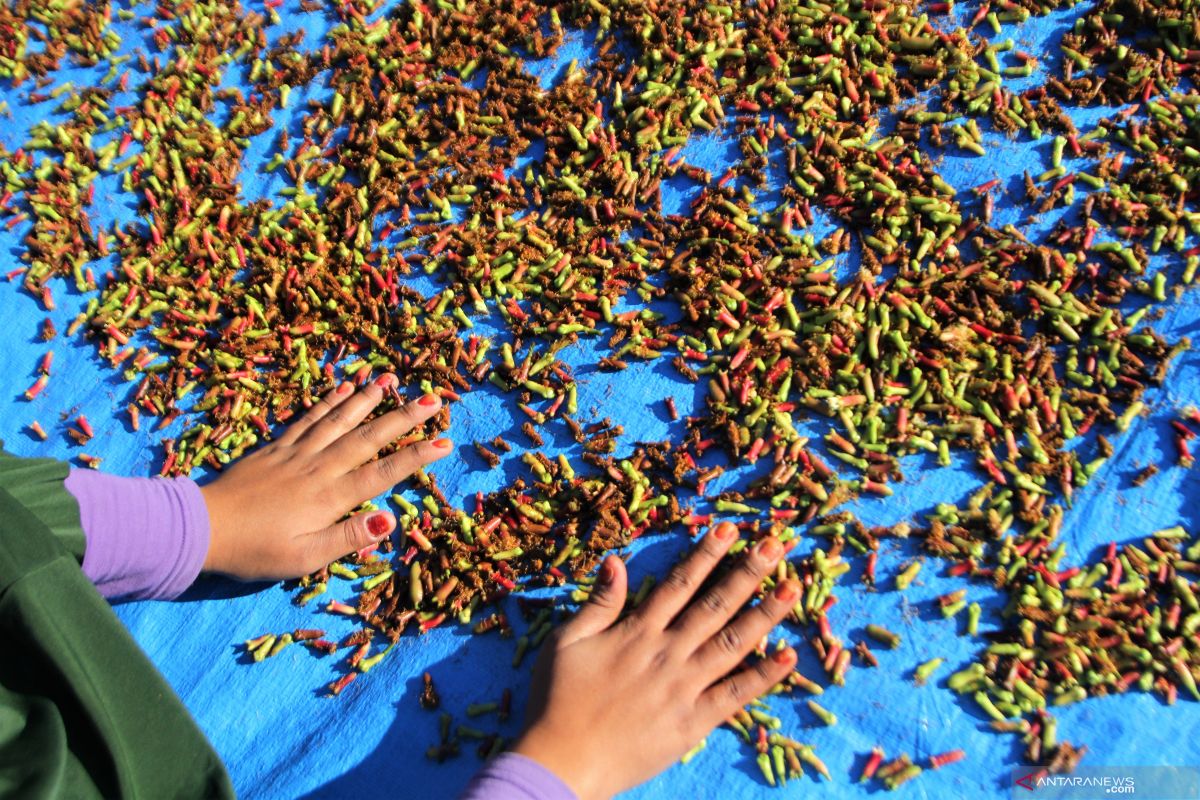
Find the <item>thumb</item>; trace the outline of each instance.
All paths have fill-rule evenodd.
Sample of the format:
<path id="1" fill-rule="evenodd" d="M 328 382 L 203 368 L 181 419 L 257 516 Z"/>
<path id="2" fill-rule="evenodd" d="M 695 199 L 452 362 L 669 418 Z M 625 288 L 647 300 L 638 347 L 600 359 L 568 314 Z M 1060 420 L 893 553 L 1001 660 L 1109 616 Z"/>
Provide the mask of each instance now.
<path id="1" fill-rule="evenodd" d="M 351 553 L 373 547 L 382 539 L 392 532 L 396 524 L 394 516 L 388 512 L 384 511 L 367 514 L 358 514 L 331 526 L 316 533 L 313 540 L 312 549 L 322 565 Z"/>
<path id="2" fill-rule="evenodd" d="M 596 635 L 610 627 L 618 618 L 625 604 L 628 580 L 625 563 L 618 556 L 610 555 L 602 562 L 596 586 L 589 600 L 568 624 L 564 625 L 559 640 L 560 644 L 567 645 L 580 639 Z"/>

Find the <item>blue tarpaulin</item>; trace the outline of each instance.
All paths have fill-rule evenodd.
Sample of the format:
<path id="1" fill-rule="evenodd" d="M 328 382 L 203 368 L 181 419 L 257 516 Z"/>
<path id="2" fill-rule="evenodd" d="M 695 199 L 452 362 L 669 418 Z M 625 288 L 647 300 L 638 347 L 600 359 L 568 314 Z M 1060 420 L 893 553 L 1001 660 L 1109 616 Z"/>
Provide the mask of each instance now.
<path id="1" fill-rule="evenodd" d="M 464 723 L 467 703 L 495 700 L 510 687 L 518 710 L 526 700 L 532 657 L 513 668 L 513 639 L 471 635 L 468 628 L 445 626 L 421 637 L 406 636 L 387 659 L 334 700 L 322 690 L 339 675 L 334 659 L 295 646 L 260 664 L 251 664 L 237 646 L 250 636 L 302 627 L 325 628 L 333 639 L 352 632 L 354 623 L 311 606 L 297 607 L 290 589 L 204 578 L 179 601 L 121 604 L 117 613 L 183 700 L 224 759 L 240 794 L 246 797 L 451 797 L 481 764 L 470 746 L 458 759 L 435 765 L 424 753 L 438 738 L 438 716 L 417 705 L 423 671 L 434 674 L 445 709 Z M 833 772 L 834 784 L 820 786 L 811 775 L 782 791 L 865 795 L 881 790 L 853 783 L 873 745 L 919 758 L 960 747 L 967 760 L 912 781 L 899 794 L 910 796 L 1009 796 L 1011 767 L 1021 762 L 1016 739 L 992 733 L 975 704 L 948 691 L 943 677 L 971 662 L 985 641 L 965 635 L 963 618 L 945 620 L 932 602 L 937 595 L 966 586 L 930 561 L 909 591 L 870 590 L 856 581 L 860 564 L 837 591 L 840 601 L 830 612 L 831 627 L 847 640 L 860 640 L 867 623 L 883 624 L 904 637 L 899 649 L 878 651 L 879 669 L 852 668 L 843 688 L 829 688 L 820 700 L 841 722 L 824 728 L 804 706 L 802 693 L 769 700 L 786 733 L 811 744 Z M 154 475 L 163 455 L 159 440 L 182 430 L 182 419 L 164 431 L 132 431 L 123 412 L 133 385 L 99 359 L 83 336 L 41 341 L 40 323 L 48 315 L 63 332 L 89 297 L 56 282 L 57 309 L 49 314 L 15 283 L 0 286 L 0 437 L 14 454 L 75 458 L 82 451 L 64 433 L 70 417 L 86 412 L 97 433 L 85 452 L 103 458 L 102 469 L 121 475 Z M 1063 566 L 1091 559 L 1110 541 L 1124 542 L 1177 523 L 1200 533 L 1200 476 L 1176 465 L 1168 420 L 1199 398 L 1200 356 L 1189 351 L 1172 364 L 1165 387 L 1147 392 L 1148 413 L 1113 441 L 1117 451 L 1086 488 L 1078 492 L 1062 531 L 1070 550 Z M 1200 764 L 1200 708 L 1188 699 L 1168 708 L 1158 696 L 1136 693 L 1088 701 L 1058 711 L 1060 737 L 1089 746 L 1087 765 Z M 598 372 L 593 365 L 603 350 L 581 344 L 561 355 L 578 370 L 581 420 L 609 417 L 625 427 L 618 456 L 637 442 L 681 438 L 684 422 L 668 420 L 662 400 L 670 394 L 684 414 L 700 406 L 699 390 L 663 364 L 635 364 L 620 374 Z M 500 469 L 488 471 L 470 444 L 502 433 L 518 444 L 522 417 L 513 400 L 486 384 L 453 405 L 451 432 L 457 451 L 433 469 L 448 498 L 464 508 L 477 491 L 495 490 L 526 470 L 513 452 Z M 1000 178 L 997 220 L 1017 224 L 1032 236 L 1049 229 L 1062 210 L 1030 222 L 1020 202 L 1022 174 L 1047 170 L 1051 144 L 985 133 L 986 157 L 951 148 L 934 154 L 944 179 L 961 190 Z M 676 766 L 628 795 L 639 798 L 774 796 L 754 766 L 753 750 L 722 728 L 688 766 Z M 947 469 L 915 456 L 903 463 L 906 479 L 892 498 L 857 501 L 852 508 L 867 524 L 890 524 L 928 511 L 939 501 L 961 502 L 983 479 L 961 459 Z M 1016 85 L 1033 85 L 1060 62 L 1057 40 L 1079 12 L 1068 10 L 1004 30 L 1020 48 L 1043 59 L 1038 72 Z M 631 583 L 664 570 L 690 543 L 683 531 L 639 540 L 630 550 Z M 255 138 L 242 175 L 244 196 L 273 198 L 284 182 L 262 171 L 275 139 L 270 131 Z M 28 105 L 19 91 L 3 90 L 13 117 L 0 125 L 0 141 L 11 150 L 22 145 L 28 125 L 49 117 L 52 104 Z M 1170 340 L 1200 334 L 1200 302 L 1187 292 L 1153 325 Z M 716 132 L 688 142 L 687 159 L 719 175 L 737 155 L 733 142 Z M 119 177 L 101 178 L 93 210 L 98 222 L 135 219 L 136 199 L 119 191 Z M 307 47 L 317 47 L 331 20 L 286 1 L 271 37 L 304 25 Z M 550 86 L 573 57 L 587 66 L 593 32 L 576 32 L 555 60 L 529 64 Z M 306 99 L 328 97 L 323 76 L 294 92 L 289 114 L 277 114 L 277 127 L 298 125 Z M 49 388 L 32 403 L 22 398 L 46 349 L 56 352 Z M 886 539 L 878 573 L 888 576 L 916 552 L 915 544 Z M 983 630 L 996 629 L 1002 598 L 984 585 L 971 584 L 968 597 L 985 606 Z M 699 185 L 673 180 L 663 198 L 668 210 L 683 210 Z M 776 632 L 799 645 L 802 672 L 821 675 L 802 631 L 784 628 Z M 915 688 L 913 667 L 935 656 L 947 659 L 939 679 Z M 578 451 L 564 427 L 549 425 L 546 453 Z M 502 725 L 485 716 L 469 724 L 510 737 L 519 731 L 520 713 Z M 18 266 L 23 228 L 0 232 L 11 266 Z M 147 40 L 147 29 L 120 24 L 125 53 Z M 1076 114 L 1085 129 L 1116 109 L 1087 109 Z M 94 81 L 98 72 L 66 67 L 59 80 Z M 1130 480 L 1147 463 L 1163 469 L 1139 489 Z M 44 443 L 25 429 L 36 418 L 51 435 Z M 330 596 L 349 599 L 352 586 L 333 581 Z M 1178 270 L 1178 256 L 1165 253 L 1151 263 Z M 436 277 L 417 283 L 423 292 L 437 289 Z M 518 633 L 526 626 L 508 600 Z M 744 474 L 723 478 L 722 486 L 736 486 Z M 819 219 L 817 239 L 834 226 Z"/>

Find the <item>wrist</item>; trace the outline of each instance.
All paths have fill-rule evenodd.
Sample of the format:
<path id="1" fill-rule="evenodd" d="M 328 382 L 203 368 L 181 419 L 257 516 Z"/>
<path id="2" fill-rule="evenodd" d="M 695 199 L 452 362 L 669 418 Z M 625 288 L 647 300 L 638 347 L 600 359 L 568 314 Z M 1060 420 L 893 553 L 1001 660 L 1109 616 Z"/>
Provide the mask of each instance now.
<path id="1" fill-rule="evenodd" d="M 208 516 L 210 532 L 208 546 L 202 569 L 205 572 L 224 572 L 223 533 L 226 528 L 220 497 L 215 482 L 199 487 L 204 501 L 205 509 Z"/>
<path id="2" fill-rule="evenodd" d="M 580 759 L 571 744 L 573 738 L 561 736 L 540 736 L 536 730 L 529 730 L 522 734 L 510 751 L 530 759 L 560 779 L 575 795 L 580 800 L 600 800 L 609 796 L 600 789 L 589 775 L 585 759 Z"/>

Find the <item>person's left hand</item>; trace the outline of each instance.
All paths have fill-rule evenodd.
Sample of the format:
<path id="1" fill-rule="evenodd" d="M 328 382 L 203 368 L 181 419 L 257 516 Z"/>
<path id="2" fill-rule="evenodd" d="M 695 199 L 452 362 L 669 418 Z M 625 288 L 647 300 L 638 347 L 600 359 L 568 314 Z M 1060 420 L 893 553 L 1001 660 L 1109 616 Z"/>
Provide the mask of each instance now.
<path id="1" fill-rule="evenodd" d="M 369 422 L 363 422 L 398 379 L 387 373 L 358 392 L 347 382 L 330 392 L 276 440 L 241 459 L 201 489 L 207 505 L 211 526 L 210 545 L 203 569 L 246 580 L 276 580 L 308 574 L 349 553 L 369 547 L 391 533 L 396 521 L 391 513 L 383 511 L 357 515 L 338 522 L 346 512 L 396 485 L 415 471 L 452 452 L 452 442 L 445 438 L 412 444 L 387 457 L 368 463 L 381 449 L 429 419 L 443 407 L 437 395 L 425 395 Z"/>

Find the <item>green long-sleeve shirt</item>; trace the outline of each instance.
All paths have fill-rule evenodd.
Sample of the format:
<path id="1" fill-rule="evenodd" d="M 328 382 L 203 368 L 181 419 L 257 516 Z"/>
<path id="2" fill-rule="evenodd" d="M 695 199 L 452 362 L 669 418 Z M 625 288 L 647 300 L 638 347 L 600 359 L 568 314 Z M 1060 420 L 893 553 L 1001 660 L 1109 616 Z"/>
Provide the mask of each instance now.
<path id="1" fill-rule="evenodd" d="M 85 544 L 77 502 L 63 486 L 69 466 L 47 459 L 19 459 L 0 450 L 0 643 L 0 796 L 28 798 L 232 798 L 233 791 L 222 763 L 184 707 L 80 569 Z"/>

